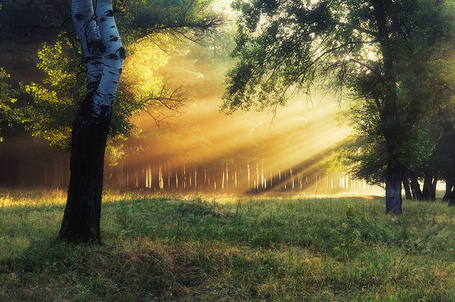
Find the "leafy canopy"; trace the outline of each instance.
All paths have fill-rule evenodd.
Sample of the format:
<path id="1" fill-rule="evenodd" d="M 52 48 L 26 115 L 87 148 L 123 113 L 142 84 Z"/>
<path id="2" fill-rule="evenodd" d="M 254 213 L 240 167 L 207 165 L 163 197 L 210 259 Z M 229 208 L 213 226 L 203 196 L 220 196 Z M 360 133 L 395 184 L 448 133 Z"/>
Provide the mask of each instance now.
<path id="1" fill-rule="evenodd" d="M 236 38 L 236 47 L 232 55 L 238 62 L 228 74 L 223 108 L 228 112 L 257 106 L 261 109 L 283 105 L 298 91 L 308 93 L 311 86 L 319 84 L 349 98 L 349 119 L 355 128 L 357 139 L 350 146 L 351 162 L 361 163 L 359 169 L 364 177 L 376 173 L 375 179 L 382 179 L 382 172 L 386 167 L 402 169 L 407 166 L 421 164 L 435 146 L 425 141 L 430 129 L 431 117 L 439 105 L 451 101 L 454 89 L 452 37 L 454 37 L 454 1 L 417 0 L 389 1 L 329 0 L 311 1 L 289 0 L 262 0 L 234 1 L 234 6 L 240 13 Z"/>
<path id="2" fill-rule="evenodd" d="M 3 69 L 5 68 L 0 68 L 0 130 L 2 130 L 2 126 L 9 124 L 15 115 L 14 106 L 17 100 L 17 93 L 5 80 L 11 76 Z M 2 137 L 0 135 L 0 142 L 2 141 Z"/>
<path id="3" fill-rule="evenodd" d="M 165 76 L 158 74 L 158 69 L 164 66 L 174 53 L 174 45 L 184 38 L 196 39 L 199 35 L 219 23 L 219 19 L 210 10 L 210 1 L 205 0 L 189 1 L 161 1 L 137 0 L 135 1 L 116 1 L 115 9 L 123 41 L 127 45 L 129 55 L 126 61 L 118 92 L 115 99 L 110 131 L 110 139 L 126 138 L 133 128 L 130 119 L 133 115 L 145 110 L 158 119 L 162 110 L 173 110 L 179 106 L 184 99 L 182 92 L 175 88 L 171 89 L 167 86 Z M 44 137 L 53 145 L 62 149 L 68 149 L 73 119 L 86 92 L 86 71 L 85 62 L 77 41 L 70 28 L 60 27 L 61 33 L 55 43 L 44 43 L 38 53 L 38 68 L 46 73 L 45 81 L 21 84 L 22 97 L 25 101 L 19 109 L 16 121 L 24 124 L 33 135 Z M 43 0 L 29 4 L 33 6 L 43 3 L 42 8 L 49 8 L 49 16 L 55 9 L 53 5 L 47 5 L 48 0 Z M 22 5 L 11 1 L 11 14 L 15 13 Z M 34 18 L 36 22 L 40 24 L 40 18 Z"/>

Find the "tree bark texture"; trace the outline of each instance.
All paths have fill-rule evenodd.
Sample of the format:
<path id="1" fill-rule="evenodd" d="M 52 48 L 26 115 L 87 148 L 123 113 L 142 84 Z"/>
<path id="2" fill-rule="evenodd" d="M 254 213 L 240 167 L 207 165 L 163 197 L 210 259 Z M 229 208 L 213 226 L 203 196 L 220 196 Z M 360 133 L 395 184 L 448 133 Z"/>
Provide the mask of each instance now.
<path id="1" fill-rule="evenodd" d="M 104 155 L 109 128 L 113 100 L 116 92 L 124 57 L 124 52 L 115 23 L 111 0 L 72 0 L 72 18 L 86 59 L 88 76 L 87 89 L 87 94 L 81 105 L 73 124 L 70 167 L 71 171 L 67 202 L 61 227 L 58 237 L 63 240 L 78 242 L 101 242 L 100 229 L 101 204 L 103 181 Z"/>
<path id="2" fill-rule="evenodd" d="M 402 176 L 399 171 L 395 171 L 387 171 L 386 180 L 386 213 L 399 215 L 402 214 L 402 207 L 401 184 Z"/>
<path id="3" fill-rule="evenodd" d="M 71 173 L 67 202 L 59 236 L 59 238 L 74 242 L 101 241 L 100 233 L 101 201 L 103 178 L 104 153 L 109 125 L 109 116 L 100 121 L 94 118 L 91 114 L 90 106 L 84 106 L 79 112 L 77 118 L 73 124 L 72 141 L 72 148 L 70 165 Z M 84 102 L 90 103 L 93 97 L 88 96 Z"/>

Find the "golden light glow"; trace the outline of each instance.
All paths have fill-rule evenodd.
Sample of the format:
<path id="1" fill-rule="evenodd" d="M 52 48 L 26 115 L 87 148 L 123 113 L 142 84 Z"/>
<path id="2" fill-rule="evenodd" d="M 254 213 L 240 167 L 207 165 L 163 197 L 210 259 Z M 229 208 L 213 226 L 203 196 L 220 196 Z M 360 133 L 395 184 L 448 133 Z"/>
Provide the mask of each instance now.
<path id="1" fill-rule="evenodd" d="M 122 75 L 122 80 L 126 82 L 128 92 L 134 95 L 135 99 L 139 101 L 148 98 L 150 95 L 157 94 L 163 85 L 164 77 L 158 70 L 167 64 L 171 55 L 175 48 L 172 44 L 172 39 L 165 35 L 156 34 L 156 35 L 145 37 L 134 43 L 128 45 L 129 54 L 125 60 Z"/>
<path id="2" fill-rule="evenodd" d="M 236 112 L 230 116 L 219 112 L 223 87 L 220 80 L 212 78 L 213 71 L 206 70 L 203 61 L 183 56 L 169 59 L 169 64 L 162 70 L 172 79 L 171 84 L 184 86 L 192 97 L 192 101 L 164 129 L 159 129 L 151 118 L 145 113 L 134 119 L 141 131 L 137 136 L 142 140 L 142 151 L 134 155 L 127 164 L 148 167 L 154 166 L 157 177 L 147 170 L 147 183 L 159 180 L 159 187 L 171 186 L 182 187 L 203 183 L 207 186 L 218 189 L 236 188 L 245 193 L 253 189 L 271 190 L 293 189 L 297 190 L 311 187 L 312 192 L 322 193 L 324 185 L 326 189 L 366 187 L 364 183 L 356 182 L 345 177 L 344 172 L 331 178 L 323 170 L 323 164 L 333 156 L 333 147 L 351 133 L 351 129 L 346 126 L 340 126 L 336 119 L 337 101 L 327 96 L 322 97 L 315 93 L 311 96 L 313 101 L 309 104 L 305 95 L 291 102 L 285 107 L 278 108 L 275 115 L 270 112 Z M 213 173 L 212 169 L 219 169 L 217 178 L 207 180 L 207 173 Z"/>

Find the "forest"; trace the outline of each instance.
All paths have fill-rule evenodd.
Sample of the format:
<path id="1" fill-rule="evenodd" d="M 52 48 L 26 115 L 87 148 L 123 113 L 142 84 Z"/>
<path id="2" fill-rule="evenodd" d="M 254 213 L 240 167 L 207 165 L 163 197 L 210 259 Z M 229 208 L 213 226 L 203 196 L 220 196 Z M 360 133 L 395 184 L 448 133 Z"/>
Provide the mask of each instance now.
<path id="1" fill-rule="evenodd" d="M 451 301 L 455 294 L 446 290 L 438 296 L 435 281 L 423 282 L 423 277 L 439 265 L 441 277 L 453 276 L 453 248 L 440 242 L 452 239 L 455 192 L 455 0 L 229 0 L 61 0 L 0 0 L 0 212 L 5 218 L 0 226 L 0 279 L 17 287 L 0 286 L 0 300 L 148 301 L 186 300 L 310 301 L 333 300 Z M 78 260 L 68 249 L 88 249 L 90 267 L 79 267 L 70 278 L 77 281 L 61 295 L 62 283 L 42 284 L 39 277 L 59 274 Z M 113 252 L 118 272 L 110 274 L 93 259 L 99 255 L 103 259 Z M 384 270 L 382 277 L 361 266 L 375 257 Z M 60 245 L 44 261 L 31 256 L 49 249 L 49 238 Z M 135 260 L 151 266 L 153 280 L 133 264 Z M 311 266 L 322 275 L 301 279 L 296 274 L 307 274 Z M 12 274 L 14 270 L 29 272 L 32 282 Z M 49 293 L 31 290 L 33 284 L 52 287 Z M 416 291 L 400 277 L 422 285 Z M 409 263 L 421 262 L 420 271 L 411 271 Z M 302 262 L 293 259 L 302 253 L 310 260 Z M 55 270 L 46 273 L 47 262 L 55 263 Z M 433 255 L 435 263 L 426 262 L 425 255 Z M 234 288 L 229 289 L 230 276 L 235 276 Z M 125 249 L 129 241 L 136 241 L 132 250 Z M 124 267 L 132 279 L 122 279 Z M 170 253 L 183 245 L 180 255 Z M 388 284 L 396 286 L 397 290 L 386 290 Z M 29 224 L 40 225 L 34 232 Z M 335 273 L 333 281 L 325 274 Z M 251 287 L 244 281 L 253 278 Z M 21 226 L 18 217 L 26 218 Z M 394 258 L 383 258 L 390 252 Z"/>
<path id="2" fill-rule="evenodd" d="M 298 100 L 288 108 L 282 108 L 276 119 L 267 113 L 243 113 L 229 116 L 219 112 L 222 100 L 224 76 L 232 61 L 227 54 L 233 47 L 234 26 L 224 23 L 203 37 L 196 37 L 200 42 L 179 37 L 173 32 L 156 33 L 146 38 L 132 37 L 141 40 L 132 44 L 122 74 L 125 85 L 121 95 L 134 104 L 118 113 L 132 116 L 120 116 L 112 122 L 117 124 L 117 133 L 112 133 L 107 149 L 105 184 L 112 187 L 134 189 L 195 189 L 194 175 L 199 175 L 199 190 L 219 190 L 225 187 L 235 189 L 235 183 L 239 183 L 239 192 L 261 188 L 289 180 L 292 173 L 299 188 L 303 187 L 302 178 L 308 187 L 326 174 L 323 163 L 310 167 L 323 158 L 318 153 L 329 155 L 332 141 L 319 141 L 311 146 L 311 150 L 304 157 L 301 151 L 307 144 L 298 141 L 315 141 L 313 132 L 325 126 L 337 142 L 347 130 L 338 127 L 332 113 L 336 108 L 328 97 L 320 107 L 318 97 L 313 96 L 315 104 L 308 104 L 306 100 Z M 55 117 L 55 109 L 49 110 L 67 92 L 54 89 L 61 84 L 60 79 L 51 79 L 46 65 L 52 64 L 64 78 L 73 77 L 74 73 L 68 73 L 67 58 L 71 53 L 69 42 L 54 33 L 54 29 L 43 33 L 51 37 L 40 37 L 32 44 L 28 35 L 23 42 L 34 46 L 36 51 L 25 55 L 32 64 L 23 64 L 23 59 L 6 59 L 4 70 L 10 75 L 4 84 L 13 85 L 24 84 L 18 102 L 25 102 L 22 115 L 4 122 L 3 133 L 2 160 L 5 164 L 1 174 L 2 184 L 9 186 L 24 186 L 67 187 L 69 180 L 69 152 L 59 152 L 69 150 L 69 131 L 72 119 L 66 116 Z M 277 162 L 284 152 L 290 161 L 282 163 Z M 41 104 L 30 104 L 31 98 L 40 96 Z M 24 73 L 30 75 L 35 74 L 36 79 L 24 80 Z M 6 47 L 13 47 L 13 42 L 3 42 Z M 340 182 L 339 177 L 334 180 L 338 188 Z M 18 64 L 24 65 L 24 71 L 20 71 Z M 315 169 L 321 171 L 316 175 L 312 175 Z M 82 96 L 70 96 L 72 100 Z M 55 92 L 59 97 L 53 99 Z M 226 128 L 232 129 L 231 135 Z M 325 121 L 320 120 L 324 114 Z"/>

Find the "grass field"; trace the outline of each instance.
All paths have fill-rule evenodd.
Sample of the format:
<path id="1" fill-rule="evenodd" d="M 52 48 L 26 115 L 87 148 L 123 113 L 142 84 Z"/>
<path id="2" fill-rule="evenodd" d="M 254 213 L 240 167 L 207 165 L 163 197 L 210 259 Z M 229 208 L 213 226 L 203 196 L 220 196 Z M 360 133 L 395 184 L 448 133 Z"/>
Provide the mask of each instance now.
<path id="1" fill-rule="evenodd" d="M 384 215 L 385 206 L 383 198 L 269 198 L 265 199 L 216 196 L 157 197 L 134 194 L 106 193 L 102 217 L 102 231 L 103 245 L 74 245 L 55 241 L 64 210 L 65 192 L 4 192 L 0 193 L 0 301 L 297 301 L 455 301 L 455 210 L 442 203 L 404 202 L 402 218 Z"/>

